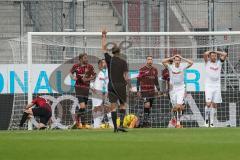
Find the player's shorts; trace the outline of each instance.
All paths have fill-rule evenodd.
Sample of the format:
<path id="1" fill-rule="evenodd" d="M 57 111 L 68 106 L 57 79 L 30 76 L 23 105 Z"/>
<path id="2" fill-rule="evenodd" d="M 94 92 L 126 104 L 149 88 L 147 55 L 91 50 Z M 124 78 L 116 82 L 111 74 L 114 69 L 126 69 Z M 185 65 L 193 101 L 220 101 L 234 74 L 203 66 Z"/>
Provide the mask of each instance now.
<path id="1" fill-rule="evenodd" d="M 79 103 L 83 103 L 87 104 L 88 102 L 89 89 L 87 88 L 75 87 L 76 96 L 79 102 Z"/>
<path id="2" fill-rule="evenodd" d="M 46 125 L 47 125 L 48 122 L 52 115 L 53 114 L 46 109 L 47 108 L 39 107 L 34 107 L 33 109 L 32 107 L 33 116 L 35 117 L 39 117 L 40 119 L 40 123 L 42 123 Z"/>
<path id="3" fill-rule="evenodd" d="M 173 106 L 177 105 L 178 104 L 182 104 L 180 105 L 184 104 L 185 89 L 185 87 L 181 87 L 181 88 L 171 90 L 169 96 L 170 94 L 170 99 Z"/>
<path id="4" fill-rule="evenodd" d="M 92 98 L 92 104 L 93 108 L 95 106 L 101 106 L 103 102 L 103 99 L 99 98 Z"/>
<path id="5" fill-rule="evenodd" d="M 103 113 L 102 115 L 98 116 L 93 119 L 93 128 L 101 128 L 101 124 L 103 123 L 104 115 Z M 112 127 L 113 127 L 112 118 L 111 117 L 111 113 L 108 113 L 107 116 L 109 125 Z"/>
<path id="6" fill-rule="evenodd" d="M 126 103 L 127 96 L 126 93 L 126 85 L 124 84 L 119 83 L 117 84 L 113 84 L 113 86 L 110 82 L 109 84 L 108 87 L 108 94 L 110 103 L 117 103 L 119 101 L 120 104 L 122 104 Z"/>
<path id="7" fill-rule="evenodd" d="M 206 102 L 221 103 L 222 103 L 221 91 L 220 87 L 206 87 L 205 92 L 205 98 Z"/>
<path id="8" fill-rule="evenodd" d="M 154 96 L 155 96 L 154 92 L 152 93 L 145 92 L 141 92 L 141 95 L 143 99 L 144 103 L 144 104 L 149 102 L 150 104 L 150 106 L 151 108 L 154 100 Z"/>

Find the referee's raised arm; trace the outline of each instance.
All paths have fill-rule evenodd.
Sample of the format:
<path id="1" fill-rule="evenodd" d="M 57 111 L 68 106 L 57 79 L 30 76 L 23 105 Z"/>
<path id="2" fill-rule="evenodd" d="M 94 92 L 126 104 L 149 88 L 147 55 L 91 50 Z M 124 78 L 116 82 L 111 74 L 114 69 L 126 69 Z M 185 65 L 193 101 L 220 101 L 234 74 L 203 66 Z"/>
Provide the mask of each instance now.
<path id="1" fill-rule="evenodd" d="M 108 66 L 108 68 L 112 57 L 110 56 L 107 50 L 107 42 L 106 35 L 107 37 L 107 32 L 108 31 L 104 30 L 102 32 L 102 49 L 104 54 L 105 60 Z"/>
<path id="2" fill-rule="evenodd" d="M 102 47 L 103 53 L 106 53 L 107 51 L 106 42 L 106 38 L 107 32 L 108 31 L 104 30 L 102 32 Z"/>

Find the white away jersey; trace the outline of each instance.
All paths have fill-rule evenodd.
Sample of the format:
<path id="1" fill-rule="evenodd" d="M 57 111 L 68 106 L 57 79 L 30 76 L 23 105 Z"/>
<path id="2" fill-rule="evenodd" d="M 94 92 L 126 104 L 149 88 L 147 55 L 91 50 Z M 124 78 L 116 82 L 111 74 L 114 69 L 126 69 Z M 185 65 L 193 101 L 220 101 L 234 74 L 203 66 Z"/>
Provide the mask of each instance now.
<path id="1" fill-rule="evenodd" d="M 216 87 L 220 87 L 221 84 L 220 81 L 221 72 L 222 64 L 220 60 L 219 60 L 215 63 L 211 63 L 213 62 L 208 61 L 205 65 L 206 74 L 205 83 L 207 87 L 211 86 Z"/>
<path id="2" fill-rule="evenodd" d="M 104 69 L 102 70 L 98 73 L 93 85 L 94 86 L 92 87 L 98 91 L 103 92 L 101 93 L 106 93 L 108 89 L 108 81 L 109 83 L 108 73 L 107 69 Z"/>
<path id="3" fill-rule="evenodd" d="M 174 86 L 172 87 L 185 86 L 184 81 L 184 71 L 187 67 L 187 65 L 185 64 L 180 63 L 180 66 L 179 67 L 175 67 L 174 63 L 173 65 L 168 65 L 168 68 L 170 76 L 170 84 Z"/>

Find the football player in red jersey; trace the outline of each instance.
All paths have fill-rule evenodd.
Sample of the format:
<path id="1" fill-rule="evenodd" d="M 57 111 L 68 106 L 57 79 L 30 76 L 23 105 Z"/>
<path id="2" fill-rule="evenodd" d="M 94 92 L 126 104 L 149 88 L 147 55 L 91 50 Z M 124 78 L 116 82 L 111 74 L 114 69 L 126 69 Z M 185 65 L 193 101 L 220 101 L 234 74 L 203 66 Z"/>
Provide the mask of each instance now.
<path id="1" fill-rule="evenodd" d="M 160 94 L 160 88 L 158 80 L 158 71 L 153 65 L 153 57 L 151 56 L 147 56 L 146 59 L 146 65 L 141 68 L 140 67 L 139 74 L 137 80 L 137 93 L 138 97 L 140 97 L 144 99 L 144 114 L 143 127 L 149 127 L 149 123 L 148 118 L 149 120 L 150 109 L 152 106 L 155 95 L 156 97 L 155 87 L 155 85 L 158 91 L 158 94 Z"/>
<path id="2" fill-rule="evenodd" d="M 46 99 L 41 97 L 36 97 L 38 98 L 33 99 L 33 101 L 25 107 L 23 115 L 19 126 L 22 127 L 26 120 L 32 116 L 41 118 L 40 119 L 40 123 L 36 127 L 40 129 L 42 129 L 46 128 L 46 126 L 52 115 L 52 109 L 51 111 L 50 101 Z"/>
<path id="3" fill-rule="evenodd" d="M 86 119 L 85 117 L 86 113 L 86 108 L 88 100 L 89 93 L 90 87 L 90 81 L 94 80 L 96 76 L 96 74 L 92 65 L 88 63 L 88 57 L 86 53 L 79 55 L 79 63 L 73 65 L 73 66 L 70 71 L 70 75 L 72 79 L 76 81 L 75 84 L 75 90 L 76 96 L 78 99 L 80 106 L 80 108 L 77 114 L 76 119 L 76 124 L 77 128 L 88 128 L 88 126 L 86 123 Z M 81 124 L 80 125 L 79 119 L 81 120 Z"/>

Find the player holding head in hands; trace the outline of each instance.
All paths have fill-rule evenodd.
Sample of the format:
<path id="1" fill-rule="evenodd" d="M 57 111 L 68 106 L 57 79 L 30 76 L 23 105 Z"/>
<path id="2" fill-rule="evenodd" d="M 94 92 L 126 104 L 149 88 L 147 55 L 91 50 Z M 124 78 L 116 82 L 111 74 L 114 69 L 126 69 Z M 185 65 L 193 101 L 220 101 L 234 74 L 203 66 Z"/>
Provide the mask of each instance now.
<path id="1" fill-rule="evenodd" d="M 205 83 L 205 99 L 206 103 L 205 110 L 205 126 L 208 127 L 214 127 L 214 116 L 217 105 L 217 103 L 222 103 L 221 90 L 221 84 L 220 80 L 221 76 L 221 72 L 222 64 L 225 60 L 227 56 L 227 54 L 226 52 L 216 51 L 206 51 L 203 56 L 204 57 L 206 74 Z"/>
<path id="2" fill-rule="evenodd" d="M 188 68 L 190 68 L 193 64 L 194 63 L 190 60 L 183 58 L 178 54 L 172 57 L 168 58 L 167 58 L 162 61 L 163 65 L 168 68 L 170 76 L 169 88 L 169 92 L 172 105 L 173 105 L 173 109 L 172 110 L 174 114 L 176 114 L 173 118 L 177 117 L 177 126 L 175 127 L 181 127 L 180 122 L 180 114 L 181 116 L 183 109 L 184 111 L 184 102 L 185 90 L 184 75 L 184 71 Z M 182 60 L 186 62 L 187 63 L 182 63 Z M 171 61 L 173 61 L 172 65 L 171 62 Z"/>

